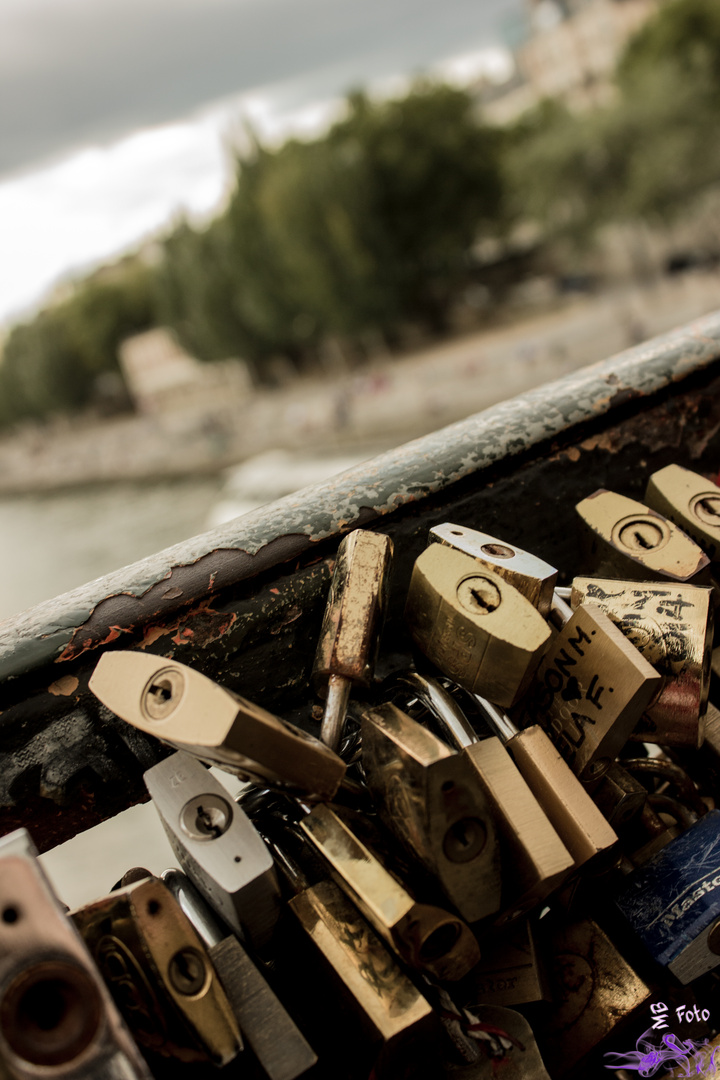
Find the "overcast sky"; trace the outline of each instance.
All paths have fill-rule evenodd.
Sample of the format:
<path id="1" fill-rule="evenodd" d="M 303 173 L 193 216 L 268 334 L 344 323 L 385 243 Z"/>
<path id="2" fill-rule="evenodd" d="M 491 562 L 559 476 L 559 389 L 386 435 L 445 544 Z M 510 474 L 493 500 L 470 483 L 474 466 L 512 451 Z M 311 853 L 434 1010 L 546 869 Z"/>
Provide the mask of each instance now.
<path id="1" fill-rule="evenodd" d="M 147 233 L 179 210 L 208 211 L 222 194 L 224 180 L 221 138 L 241 112 L 250 115 L 267 132 L 292 112 L 316 119 L 324 114 L 322 103 L 353 87 L 424 70 L 444 58 L 491 49 L 503 42 L 503 25 L 523 8 L 525 0 L 0 0 L 0 319 L 28 303 L 61 274 L 103 257 Z"/>

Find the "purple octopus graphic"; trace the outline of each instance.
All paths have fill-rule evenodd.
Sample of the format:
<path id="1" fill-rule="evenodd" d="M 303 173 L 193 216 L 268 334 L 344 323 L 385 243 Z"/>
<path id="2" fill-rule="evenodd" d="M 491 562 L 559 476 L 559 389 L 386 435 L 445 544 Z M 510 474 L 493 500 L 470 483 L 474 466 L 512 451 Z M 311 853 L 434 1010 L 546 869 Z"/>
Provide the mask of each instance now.
<path id="1" fill-rule="evenodd" d="M 621 1069 L 637 1071 L 640 1077 L 653 1077 L 661 1070 L 677 1067 L 682 1067 L 685 1071 L 679 1075 L 685 1077 L 704 1077 L 716 1075 L 715 1057 L 720 1047 L 710 1048 L 707 1040 L 697 1043 L 690 1040 L 679 1041 L 671 1031 L 661 1036 L 661 1044 L 657 1045 L 651 1040 L 652 1029 L 648 1029 L 638 1038 L 635 1050 L 622 1054 L 608 1051 L 604 1056 L 613 1059 L 613 1063 L 604 1066 L 609 1069 Z"/>

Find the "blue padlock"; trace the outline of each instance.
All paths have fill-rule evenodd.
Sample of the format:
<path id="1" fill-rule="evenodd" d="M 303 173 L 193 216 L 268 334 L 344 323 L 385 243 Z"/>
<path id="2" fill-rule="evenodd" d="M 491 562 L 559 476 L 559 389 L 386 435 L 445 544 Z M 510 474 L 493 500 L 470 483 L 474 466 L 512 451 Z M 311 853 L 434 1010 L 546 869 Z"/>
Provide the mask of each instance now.
<path id="1" fill-rule="evenodd" d="M 688 829 L 672 840 L 645 864 L 632 872 L 615 900 L 617 906 L 657 961 L 668 968 L 685 985 L 720 964 L 720 810 L 712 810 L 702 817 Z"/>

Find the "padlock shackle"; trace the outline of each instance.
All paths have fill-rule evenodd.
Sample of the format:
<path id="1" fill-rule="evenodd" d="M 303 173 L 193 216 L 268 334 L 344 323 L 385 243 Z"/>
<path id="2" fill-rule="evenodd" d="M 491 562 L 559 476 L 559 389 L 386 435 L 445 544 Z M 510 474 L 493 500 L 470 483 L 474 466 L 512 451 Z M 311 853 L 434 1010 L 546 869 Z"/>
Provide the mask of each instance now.
<path id="1" fill-rule="evenodd" d="M 554 589 L 551 610 L 549 618 L 551 623 L 560 630 L 569 621 L 573 614 L 573 612 L 565 597 L 561 595 L 559 589 Z M 566 592 L 569 590 L 562 590 Z"/>
<path id="2" fill-rule="evenodd" d="M 398 680 L 411 687 L 422 704 L 427 707 L 446 736 L 461 750 L 473 745 L 480 740 L 471 724 L 452 696 L 434 679 L 426 677 L 415 671 L 406 671 Z"/>
<path id="3" fill-rule="evenodd" d="M 480 695 L 473 694 L 472 696 L 479 706 L 488 722 L 499 737 L 506 743 L 511 739 L 518 734 L 519 730 L 509 717 L 503 710 Z"/>
<path id="4" fill-rule="evenodd" d="M 160 877 L 194 927 L 206 946 L 210 948 L 225 939 L 232 932 L 221 921 L 199 892 L 189 877 L 178 868 L 169 868 L 161 873 Z"/>

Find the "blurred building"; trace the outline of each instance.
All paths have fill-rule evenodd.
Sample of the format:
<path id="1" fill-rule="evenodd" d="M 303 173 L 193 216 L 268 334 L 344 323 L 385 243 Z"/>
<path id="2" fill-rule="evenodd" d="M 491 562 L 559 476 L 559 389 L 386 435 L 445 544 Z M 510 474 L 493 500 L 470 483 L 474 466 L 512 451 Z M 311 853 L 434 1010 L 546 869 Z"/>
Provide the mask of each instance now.
<path id="1" fill-rule="evenodd" d="M 516 70 L 511 79 L 502 84 L 484 89 L 481 95 L 483 110 L 488 119 L 497 123 L 508 122 L 544 98 L 560 99 L 573 109 L 601 105 L 611 97 L 613 74 L 618 59 L 628 40 L 661 5 L 664 0 L 527 0 L 524 16 L 506 24 L 506 40 L 514 55 Z"/>
<path id="2" fill-rule="evenodd" d="M 158 328 L 129 337 L 120 346 L 118 352 L 121 369 L 129 392 L 138 413 L 156 417 L 166 429 L 190 428 L 206 422 L 230 422 L 240 406 L 246 403 L 252 392 L 252 384 L 246 363 L 236 359 L 202 364 L 184 351 L 166 328 Z"/>

